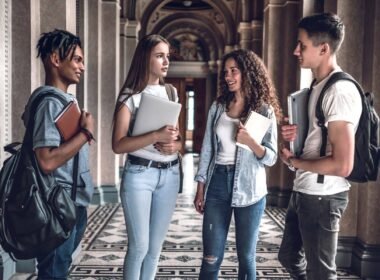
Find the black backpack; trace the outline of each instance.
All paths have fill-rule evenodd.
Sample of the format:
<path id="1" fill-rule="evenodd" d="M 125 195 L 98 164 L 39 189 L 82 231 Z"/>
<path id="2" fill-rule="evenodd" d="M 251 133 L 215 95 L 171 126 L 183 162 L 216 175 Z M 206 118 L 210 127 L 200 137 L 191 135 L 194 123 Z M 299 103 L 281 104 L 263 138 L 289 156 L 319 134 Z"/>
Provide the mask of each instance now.
<path id="1" fill-rule="evenodd" d="M 322 109 L 322 101 L 326 91 L 330 86 L 340 80 L 347 80 L 353 82 L 360 93 L 362 102 L 362 111 L 355 137 L 354 165 L 351 174 L 345 178 L 351 181 L 360 183 L 377 180 L 379 165 L 380 154 L 379 141 L 379 118 L 373 106 L 373 94 L 368 92 L 365 93 L 357 81 L 350 75 L 344 72 L 337 72 L 331 76 L 323 88 L 317 101 L 316 112 L 316 117 L 318 121 L 318 125 L 322 131 L 322 144 L 320 150 L 320 155 L 321 157 L 326 155 L 327 136 L 327 129 L 325 126 L 325 118 Z M 318 183 L 323 183 L 324 179 L 324 175 L 318 174 Z"/>
<path id="2" fill-rule="evenodd" d="M 53 176 L 43 174 L 38 165 L 32 146 L 32 140 L 35 112 L 42 99 L 47 96 L 53 96 L 61 101 L 55 93 L 41 93 L 33 102 L 30 110 L 29 119 L 21 148 L 16 149 L 17 142 L 8 145 L 3 149 L 13 154 L 4 161 L 0 174 L 0 243 L 4 251 L 8 252 L 13 259 L 31 259 L 49 253 L 64 242 L 69 236 L 76 222 L 76 211 L 73 199 L 63 186 L 57 184 Z"/>

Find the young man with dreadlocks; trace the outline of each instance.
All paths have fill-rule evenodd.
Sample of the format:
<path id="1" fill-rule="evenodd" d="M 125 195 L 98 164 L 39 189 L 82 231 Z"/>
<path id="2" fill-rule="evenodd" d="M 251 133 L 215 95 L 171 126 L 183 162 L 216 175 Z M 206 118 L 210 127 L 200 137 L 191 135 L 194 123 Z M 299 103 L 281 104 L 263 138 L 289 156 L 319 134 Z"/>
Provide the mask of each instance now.
<path id="1" fill-rule="evenodd" d="M 63 30 L 56 30 L 42 34 L 37 44 L 38 56 L 42 60 L 46 74 L 45 84 L 34 91 L 27 104 L 23 116 L 24 123 L 27 124 L 30 117 L 34 117 L 33 146 L 38 163 L 42 171 L 46 174 L 53 174 L 57 182 L 65 186 L 70 191 L 73 185 L 74 179 L 73 171 L 75 154 L 79 155 L 77 167 L 78 173 L 76 177 L 77 185 L 76 192 L 77 222 L 71 233 L 70 237 L 61 245 L 49 254 L 37 257 L 38 279 L 66 279 L 72 261 L 71 256 L 80 242 L 86 228 L 87 218 L 86 206 L 90 203 L 93 192 L 93 186 L 89 168 L 89 145 L 93 139 L 94 121 L 91 114 L 82 110 L 80 121 L 80 131 L 70 139 L 63 142 L 59 132 L 55 125 L 54 120 L 64 107 L 61 101 L 50 95 L 44 97 L 38 106 L 35 116 L 30 116 L 31 105 L 37 96 L 48 93 L 52 93 L 67 103 L 71 101 L 76 102 L 76 98 L 67 92 L 69 85 L 79 83 L 84 67 L 83 54 L 79 37 Z"/>

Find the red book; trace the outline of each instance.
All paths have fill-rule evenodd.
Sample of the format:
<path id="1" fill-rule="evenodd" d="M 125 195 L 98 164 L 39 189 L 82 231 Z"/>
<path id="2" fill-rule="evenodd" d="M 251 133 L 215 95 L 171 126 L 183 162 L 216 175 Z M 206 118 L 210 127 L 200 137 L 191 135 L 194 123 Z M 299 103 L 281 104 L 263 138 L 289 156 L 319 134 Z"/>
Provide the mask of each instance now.
<path id="1" fill-rule="evenodd" d="M 81 111 L 77 103 L 78 102 L 70 101 L 63 109 L 60 113 L 55 119 L 55 124 L 61 135 L 64 141 L 68 141 L 69 140 L 80 131 L 80 123 Z"/>

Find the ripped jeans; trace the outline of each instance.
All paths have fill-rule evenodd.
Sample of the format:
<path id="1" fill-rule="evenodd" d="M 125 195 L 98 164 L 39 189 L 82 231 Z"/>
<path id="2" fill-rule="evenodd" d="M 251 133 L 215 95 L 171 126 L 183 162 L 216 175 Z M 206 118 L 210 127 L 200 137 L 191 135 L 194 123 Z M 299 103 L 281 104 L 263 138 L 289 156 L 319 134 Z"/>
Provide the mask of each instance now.
<path id="1" fill-rule="evenodd" d="M 203 240 L 203 257 L 199 279 L 204 280 L 209 280 L 218 279 L 218 274 L 224 255 L 225 245 L 233 212 L 234 216 L 236 233 L 236 248 L 239 264 L 239 280 L 256 280 L 256 246 L 258 238 L 260 221 L 264 211 L 266 202 L 266 198 L 264 197 L 254 204 L 246 207 L 231 207 L 231 202 L 234 172 L 234 168 L 230 166 L 216 165 L 207 194 L 205 205 L 202 234 Z"/>

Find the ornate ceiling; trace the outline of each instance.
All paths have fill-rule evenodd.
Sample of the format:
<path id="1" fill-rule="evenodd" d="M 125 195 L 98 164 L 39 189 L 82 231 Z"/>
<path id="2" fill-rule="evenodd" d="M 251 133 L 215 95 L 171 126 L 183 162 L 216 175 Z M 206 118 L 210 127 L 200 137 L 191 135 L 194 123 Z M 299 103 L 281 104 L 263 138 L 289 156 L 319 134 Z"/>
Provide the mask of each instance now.
<path id="1" fill-rule="evenodd" d="M 124 10 L 123 14 L 130 19 L 132 17 L 140 23 L 141 28 L 139 33 L 139 37 L 152 33 L 157 33 L 162 35 L 170 41 L 174 52 L 172 59 L 176 60 L 197 61 L 217 61 L 222 55 L 226 46 L 235 46 L 237 43 L 237 19 L 238 0 L 138 0 L 122 0 L 123 11 Z M 134 8 L 136 12 L 126 11 L 125 7 Z"/>

